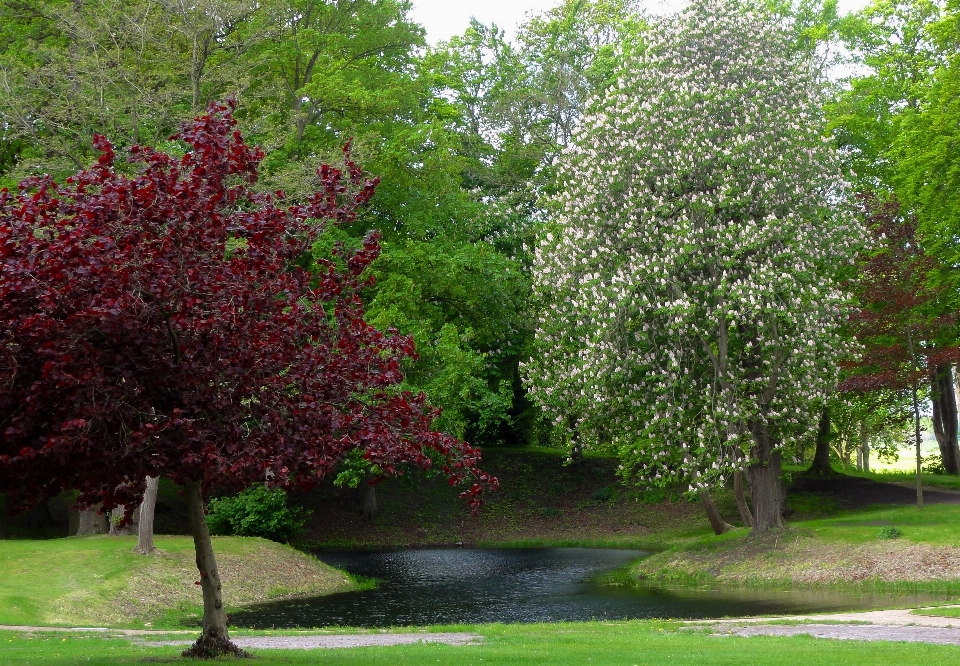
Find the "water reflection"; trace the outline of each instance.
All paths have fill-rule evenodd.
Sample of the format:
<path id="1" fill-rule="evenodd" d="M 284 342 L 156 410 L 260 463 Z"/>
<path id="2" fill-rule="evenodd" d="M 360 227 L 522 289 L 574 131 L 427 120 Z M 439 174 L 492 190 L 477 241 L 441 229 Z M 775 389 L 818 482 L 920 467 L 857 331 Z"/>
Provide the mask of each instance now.
<path id="1" fill-rule="evenodd" d="M 239 627 L 276 628 L 339 626 L 377 627 L 463 623 L 577 621 L 596 619 L 673 618 L 689 619 L 764 614 L 784 614 L 877 608 L 894 604 L 916 604 L 942 599 L 936 595 L 903 595 L 881 594 L 854 596 L 830 590 L 802 590 L 780 591 L 745 588 L 726 589 L 652 588 L 637 590 L 599 586 L 590 581 L 595 574 L 621 567 L 645 555 L 642 551 L 552 548 L 548 549 L 463 549 L 403 550 L 375 553 L 323 553 L 318 556 L 325 562 L 358 575 L 377 578 L 381 583 L 373 590 L 261 604 L 231 615 L 232 622 Z"/>

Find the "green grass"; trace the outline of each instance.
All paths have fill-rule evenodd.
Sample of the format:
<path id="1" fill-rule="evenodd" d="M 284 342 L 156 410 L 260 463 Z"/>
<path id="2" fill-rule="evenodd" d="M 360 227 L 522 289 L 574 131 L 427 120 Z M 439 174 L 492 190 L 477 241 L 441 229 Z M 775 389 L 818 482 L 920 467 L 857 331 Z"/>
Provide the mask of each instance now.
<path id="1" fill-rule="evenodd" d="M 191 537 L 156 537 L 159 554 L 146 557 L 132 553 L 137 538 L 100 536 L 37 541 L 19 540 L 0 541 L 0 625 L 175 627 L 200 615 L 200 590 L 192 585 L 197 576 Z M 220 537 L 214 539 L 227 607 L 282 596 L 352 590 L 358 586 L 344 574 L 292 548 L 259 539 Z"/>
<path id="2" fill-rule="evenodd" d="M 845 511 L 827 518 L 790 522 L 786 529 L 755 538 L 744 528 L 720 536 L 704 535 L 672 540 L 669 548 L 609 577 L 612 584 L 646 586 L 650 584 L 682 585 L 720 585 L 793 589 L 800 587 L 869 594 L 918 594 L 955 597 L 960 594 L 960 580 L 943 577 L 942 559 L 953 557 L 951 548 L 960 547 L 960 505 L 928 505 L 921 510 L 913 506 L 883 507 L 862 511 Z M 920 557 L 931 557 L 929 569 L 922 567 L 905 576 L 903 566 L 914 566 L 917 554 L 909 549 L 918 545 L 933 549 Z M 896 540 L 887 538 L 894 529 L 901 534 Z M 869 556 L 863 560 L 858 554 L 868 552 Z"/>
<path id="3" fill-rule="evenodd" d="M 954 618 L 960 618 L 960 607 L 954 606 L 938 608 L 929 608 L 917 609 L 913 611 L 913 614 L 920 615 L 941 617 Z"/>
<path id="4" fill-rule="evenodd" d="M 746 664 L 813 666 L 830 664 L 869 665 L 880 663 L 932 666 L 955 663 L 960 657 L 960 647 L 911 643 L 826 640 L 807 637 L 711 637 L 700 631 L 683 630 L 675 623 L 648 621 L 541 625 L 485 625 L 477 627 L 444 627 L 481 634 L 485 640 L 479 645 L 455 646 L 431 644 L 314 651 L 256 650 L 254 660 L 221 660 L 241 664 L 335 664 L 339 666 L 396 665 L 523 665 L 656 666 L 663 664 L 700 666 Z M 33 635 L 0 633 L 0 663 L 4 666 L 91 664 L 106 666 L 141 664 L 147 661 L 166 663 L 192 663 L 178 657 L 181 647 L 143 647 L 128 639 L 109 639 L 85 635 Z"/>
<path id="5" fill-rule="evenodd" d="M 886 522 L 902 531 L 901 540 L 941 546 L 960 546 L 960 505 L 928 505 L 921 509 L 914 506 L 882 508 L 867 511 L 845 512 L 827 519 L 819 519 L 793 523 L 793 528 L 805 530 L 826 541 L 856 544 L 876 541 L 885 525 L 868 524 Z"/>
<path id="6" fill-rule="evenodd" d="M 903 483 L 916 484 L 916 470 L 882 470 L 865 472 L 852 467 L 845 469 L 836 469 L 846 475 L 866 478 L 885 483 Z M 924 486 L 956 490 L 960 490 L 960 476 L 944 475 L 922 474 L 922 482 Z"/>

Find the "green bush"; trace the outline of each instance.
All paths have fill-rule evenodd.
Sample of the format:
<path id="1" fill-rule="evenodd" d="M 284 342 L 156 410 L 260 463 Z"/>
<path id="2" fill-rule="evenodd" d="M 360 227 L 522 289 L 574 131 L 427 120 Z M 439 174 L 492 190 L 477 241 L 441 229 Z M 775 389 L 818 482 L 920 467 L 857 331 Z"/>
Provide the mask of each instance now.
<path id="1" fill-rule="evenodd" d="M 942 456 L 934 454 L 933 455 L 922 457 L 921 470 L 923 474 L 936 475 L 945 475 L 946 471 L 943 464 Z"/>
<path id="2" fill-rule="evenodd" d="M 891 526 L 887 526 L 882 528 L 878 534 L 878 538 L 885 540 L 890 539 L 897 539 L 901 537 L 903 533 L 899 528 Z"/>
<path id="3" fill-rule="evenodd" d="M 281 489 L 269 489 L 263 484 L 255 484 L 234 497 L 216 498 L 209 502 L 207 520 L 211 533 L 217 535 L 255 536 L 286 544 L 298 536 L 311 513 L 299 507 L 288 507 L 286 492 Z"/>
<path id="4" fill-rule="evenodd" d="M 541 515 L 548 518 L 553 518 L 560 517 L 563 513 L 561 509 L 553 507 L 545 507 L 541 509 Z"/>

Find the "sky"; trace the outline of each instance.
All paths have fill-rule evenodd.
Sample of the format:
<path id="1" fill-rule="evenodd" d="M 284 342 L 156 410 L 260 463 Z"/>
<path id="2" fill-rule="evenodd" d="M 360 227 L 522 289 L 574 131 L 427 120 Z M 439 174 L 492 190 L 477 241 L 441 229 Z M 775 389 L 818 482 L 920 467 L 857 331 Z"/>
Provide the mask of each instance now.
<path id="1" fill-rule="evenodd" d="M 538 14 L 558 4 L 561 0 L 413 0 L 413 10 L 410 17 L 426 28 L 428 42 L 433 44 L 461 33 L 467 28 L 471 16 L 486 24 L 493 22 L 506 31 L 509 38 L 513 36 L 516 26 L 523 22 L 527 13 Z M 645 7 L 653 13 L 662 13 L 675 10 L 684 4 L 682 0 L 646 0 Z M 839 7 L 841 12 L 858 9 L 866 4 L 866 0 L 840 0 Z"/>

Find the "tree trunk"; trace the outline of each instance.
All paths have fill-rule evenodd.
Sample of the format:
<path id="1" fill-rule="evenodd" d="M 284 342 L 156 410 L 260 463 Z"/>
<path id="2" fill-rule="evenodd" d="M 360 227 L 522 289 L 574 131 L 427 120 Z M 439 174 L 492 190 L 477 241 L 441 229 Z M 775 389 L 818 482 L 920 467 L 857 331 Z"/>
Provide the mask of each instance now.
<path id="1" fill-rule="evenodd" d="M 808 469 L 808 473 L 820 476 L 831 476 L 835 474 L 830 462 L 830 412 L 829 407 L 824 406 L 821 412 L 816 440 L 816 449 L 813 461 L 810 468 Z"/>
<path id="2" fill-rule="evenodd" d="M 866 472 L 870 472 L 870 464 L 869 460 L 870 456 L 870 451 L 869 438 L 867 432 L 866 420 L 860 422 L 860 436 L 861 442 L 860 449 L 860 453 L 862 461 L 862 470 Z"/>
<path id="3" fill-rule="evenodd" d="M 912 399 L 914 416 L 915 434 L 916 458 L 916 486 L 917 504 L 918 508 L 923 508 L 922 478 L 922 471 L 921 466 L 922 462 L 921 451 L 921 441 L 922 443 L 920 420 L 920 412 L 917 388 L 914 384 L 912 388 Z"/>
<path id="4" fill-rule="evenodd" d="M 213 658 L 226 654 L 246 656 L 245 652 L 232 643 L 229 639 L 227 628 L 227 617 L 223 608 L 221 583 L 212 546 L 212 542 L 205 517 L 201 485 L 196 481 L 188 481 L 184 486 L 190 523 L 195 546 L 196 562 L 199 574 L 204 606 L 201 635 L 189 650 L 183 653 L 184 657 Z"/>
<path id="5" fill-rule="evenodd" d="M 754 523 L 752 512 L 747 502 L 745 494 L 745 484 L 744 473 L 738 470 L 734 474 L 734 492 L 740 516 L 742 521 L 746 527 L 752 527 Z"/>
<path id="6" fill-rule="evenodd" d="M 124 526 L 120 528 L 119 523 L 123 518 L 126 512 L 126 507 L 122 505 L 117 507 L 111 512 L 109 524 L 109 534 L 112 536 L 129 536 L 137 533 L 138 527 L 140 507 L 139 506 L 133 511 L 129 522 Z"/>
<path id="7" fill-rule="evenodd" d="M 783 528 L 782 488 L 780 484 L 780 454 L 774 451 L 774 443 L 765 426 L 761 424 L 751 424 L 751 432 L 755 441 L 751 451 L 751 457 L 754 462 L 747 469 L 750 481 L 754 513 L 754 522 L 752 534 L 760 534 L 772 529 Z"/>
<path id="8" fill-rule="evenodd" d="M 135 551 L 140 554 L 148 555 L 154 552 L 154 521 L 155 507 L 158 489 L 159 477 L 148 477 L 146 479 L 146 487 L 142 504 L 141 503 L 138 530 L 138 541 Z"/>
<path id="9" fill-rule="evenodd" d="M 571 447 L 569 455 L 570 462 L 580 465 L 583 461 L 583 451 L 579 433 L 578 420 L 571 414 L 568 418 L 569 425 L 571 432 Z"/>
<path id="10" fill-rule="evenodd" d="M 367 484 L 364 488 L 361 503 L 361 512 L 363 517 L 368 520 L 372 520 L 377 515 L 378 511 L 377 499 L 375 486 Z"/>
<path id="11" fill-rule="evenodd" d="M 935 371 L 931 375 L 931 385 L 932 419 L 934 432 L 940 449 L 944 468 L 947 474 L 960 475 L 960 446 L 958 446 L 958 412 L 951 366 L 947 364 L 943 364 L 936 367 Z"/>
<path id="12" fill-rule="evenodd" d="M 735 528 L 725 522 L 720 515 L 707 490 L 701 490 L 699 494 L 708 518 L 714 531 L 715 535 L 721 535 Z"/>
<path id="13" fill-rule="evenodd" d="M 77 536 L 84 536 L 100 534 L 107 534 L 109 531 L 109 522 L 107 516 L 98 512 L 102 505 L 98 505 L 86 508 L 80 512 L 80 516 Z"/>

